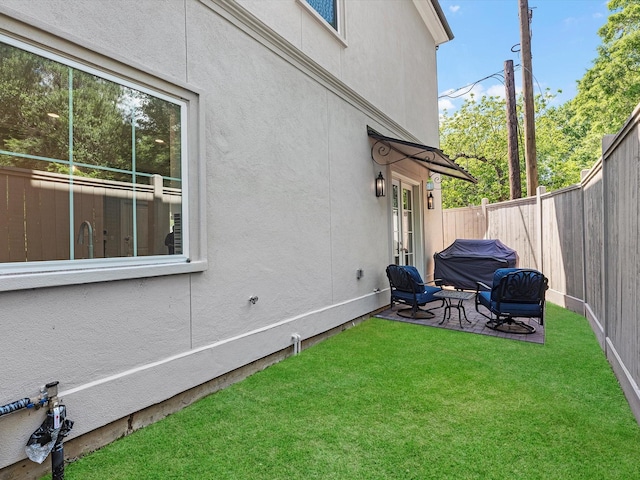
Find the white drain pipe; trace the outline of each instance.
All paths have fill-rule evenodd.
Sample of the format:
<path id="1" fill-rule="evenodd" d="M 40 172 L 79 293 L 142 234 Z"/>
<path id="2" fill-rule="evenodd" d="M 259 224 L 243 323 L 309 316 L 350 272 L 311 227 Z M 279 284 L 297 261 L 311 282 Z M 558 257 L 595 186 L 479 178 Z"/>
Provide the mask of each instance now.
<path id="1" fill-rule="evenodd" d="M 298 355 L 300 353 L 301 349 L 301 344 L 302 340 L 300 335 L 296 333 L 294 333 L 291 338 L 293 343 L 294 351 L 294 355 Z"/>

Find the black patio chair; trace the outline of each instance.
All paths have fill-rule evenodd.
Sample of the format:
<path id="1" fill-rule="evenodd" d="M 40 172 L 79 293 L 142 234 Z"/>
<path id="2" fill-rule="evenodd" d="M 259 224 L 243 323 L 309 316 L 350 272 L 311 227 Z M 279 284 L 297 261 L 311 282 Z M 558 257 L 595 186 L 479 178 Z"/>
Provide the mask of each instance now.
<path id="1" fill-rule="evenodd" d="M 408 318 L 433 318 L 434 314 L 427 309 L 419 308 L 434 301 L 442 301 L 440 306 L 444 306 L 444 300 L 433 296 L 437 292 L 442 288 L 426 285 L 423 281 L 417 269 L 412 266 L 407 266 L 389 265 L 386 269 L 386 273 L 389 280 L 391 293 L 391 308 L 396 303 L 410 305 L 410 307 L 397 311 L 398 315 Z"/>
<path id="2" fill-rule="evenodd" d="M 486 323 L 487 327 L 495 330 L 527 334 L 535 332 L 535 327 L 524 322 L 515 320 L 515 318 L 537 318 L 540 325 L 544 325 L 545 293 L 548 288 L 548 279 L 540 272 L 532 269 L 502 268 L 495 271 L 491 288 L 482 282 L 477 282 L 477 286 L 475 306 L 477 311 L 490 320 Z M 480 304 L 489 311 L 489 316 L 479 310 Z"/>

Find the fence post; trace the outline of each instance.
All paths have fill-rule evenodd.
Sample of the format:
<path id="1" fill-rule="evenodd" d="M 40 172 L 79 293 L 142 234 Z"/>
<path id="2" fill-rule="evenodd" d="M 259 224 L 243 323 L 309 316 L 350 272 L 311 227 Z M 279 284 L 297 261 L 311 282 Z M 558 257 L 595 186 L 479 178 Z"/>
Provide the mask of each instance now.
<path id="1" fill-rule="evenodd" d="M 542 200 L 541 196 L 546 192 L 546 187 L 542 186 L 538 186 L 536 190 L 537 233 L 537 250 L 536 254 L 537 258 L 536 266 L 538 270 L 543 271 L 543 219 Z"/>
<path id="2" fill-rule="evenodd" d="M 489 202 L 487 198 L 482 198 L 481 203 L 482 211 L 482 215 L 484 220 L 484 224 L 483 229 L 484 231 L 482 239 L 488 239 L 488 227 L 489 223 L 488 218 L 488 211 L 487 206 Z"/>
<path id="3" fill-rule="evenodd" d="M 602 139 L 602 210 L 602 229 L 602 266 L 601 295 L 602 315 L 601 323 L 604 329 L 604 340 L 603 344 L 606 358 L 610 358 L 612 353 L 607 343 L 610 336 L 611 327 L 608 317 L 609 311 L 607 293 L 607 286 L 611 280 L 609 268 L 609 254 L 607 246 L 609 227 L 609 220 L 608 215 L 609 211 L 608 192 L 608 173 L 609 158 L 611 154 L 608 150 L 614 142 L 616 135 L 605 135 Z"/>
<path id="4" fill-rule="evenodd" d="M 587 244 L 586 240 L 587 230 L 587 223 L 585 207 L 585 180 L 591 171 L 591 169 L 582 169 L 580 176 L 580 193 L 581 207 L 582 223 L 581 221 L 582 229 L 582 249 L 583 253 L 582 258 L 582 262 L 583 266 L 582 271 L 582 292 L 583 309 L 582 313 L 586 318 L 586 305 L 588 304 L 587 277 Z"/>

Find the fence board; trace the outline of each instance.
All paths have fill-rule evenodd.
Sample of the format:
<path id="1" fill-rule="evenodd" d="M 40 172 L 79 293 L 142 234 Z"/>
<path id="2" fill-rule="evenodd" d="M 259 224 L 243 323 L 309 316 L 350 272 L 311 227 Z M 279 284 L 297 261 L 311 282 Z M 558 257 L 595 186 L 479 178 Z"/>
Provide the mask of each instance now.
<path id="1" fill-rule="evenodd" d="M 13 262 L 22 262 L 26 260 L 25 243 L 24 210 L 25 180 L 20 177 L 14 177 L 12 176 L 8 178 L 8 196 L 7 200 L 8 206 L 7 210 L 8 214 L 8 250 L 5 254 L 4 261 Z"/>
<path id="2" fill-rule="evenodd" d="M 74 259 L 84 259 L 89 257 L 88 238 L 86 231 L 83 232 L 83 244 L 78 243 L 81 222 L 87 221 L 91 224 L 93 232 L 93 258 L 125 256 L 133 256 L 133 201 L 135 196 L 137 207 L 137 255 L 158 255 L 168 253 L 163 241 L 169 230 L 171 213 L 180 213 L 181 189 L 165 188 L 160 181 L 155 187 L 143 184 L 131 185 L 127 183 L 80 177 L 74 178 L 72 187 L 66 175 L 8 167 L 1 167 L 0 172 L 0 263 L 64 260 L 70 260 L 71 246 L 74 245 Z M 73 224 L 69 215 L 70 188 L 73 188 Z M 105 222 L 105 215 L 109 215 L 109 226 Z M 108 244 L 109 252 L 104 251 Z"/>
<path id="3" fill-rule="evenodd" d="M 449 246 L 455 240 L 460 238 L 475 239 L 480 239 L 484 238 L 486 221 L 484 216 L 482 207 L 471 207 L 443 210 L 443 241 L 445 246 Z"/>
<path id="4" fill-rule="evenodd" d="M 604 232 L 602 226 L 604 222 L 603 212 L 604 208 L 602 175 L 601 164 L 599 164 L 597 172 L 586 179 L 583 189 L 584 207 L 584 224 L 585 232 L 590 232 L 584 236 L 585 248 L 585 295 L 584 299 L 598 319 L 604 319 L 603 292 L 602 293 L 604 272 L 603 261 L 603 240 Z"/>
<path id="5" fill-rule="evenodd" d="M 54 183 L 54 205 L 50 207 L 50 211 L 55 218 L 56 225 L 55 229 L 56 233 L 55 239 L 56 255 L 55 259 L 60 260 L 66 260 L 70 259 L 70 231 L 69 226 L 70 222 L 69 201 L 69 185 L 61 183 Z"/>
<path id="6" fill-rule="evenodd" d="M 40 194 L 41 180 L 33 180 L 24 184 L 24 220 L 26 231 L 26 261 L 41 261 L 46 259 L 43 252 L 43 243 L 47 241 L 43 237 L 43 231 L 41 223 L 41 214 L 42 210 L 45 206 L 41 204 Z"/>
<path id="7" fill-rule="evenodd" d="M 8 193 L 8 184 L 9 180 L 7 176 L 0 173 L 0 261 L 4 261 L 8 260 L 9 242 L 9 230 Z"/>
<path id="8" fill-rule="evenodd" d="M 498 239 L 518 252 L 519 260 L 519 266 L 527 268 L 538 268 L 535 258 L 537 232 L 536 221 L 536 198 L 527 199 L 490 205 L 486 208 L 488 217 L 487 238 L 493 238 Z"/>

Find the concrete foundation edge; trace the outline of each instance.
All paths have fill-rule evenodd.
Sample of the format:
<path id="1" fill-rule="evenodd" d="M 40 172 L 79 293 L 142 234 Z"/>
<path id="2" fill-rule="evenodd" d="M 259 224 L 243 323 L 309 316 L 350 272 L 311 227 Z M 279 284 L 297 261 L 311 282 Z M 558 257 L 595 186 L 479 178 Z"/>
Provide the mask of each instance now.
<path id="1" fill-rule="evenodd" d="M 65 457 L 66 463 L 71 462 L 112 442 L 160 420 L 211 394 L 217 392 L 293 355 L 293 347 L 288 347 L 250 363 L 176 395 L 164 401 L 141 410 L 77 437 L 71 439 L 64 443 Z M 48 457 L 43 464 L 38 464 L 26 459 L 15 463 L 0 470 L 0 480 L 27 480 L 38 479 L 51 472 L 50 460 Z M 351 320 L 331 329 L 302 341 L 302 351 L 326 339 L 358 324 L 369 318 L 384 307 L 371 313 Z"/>

